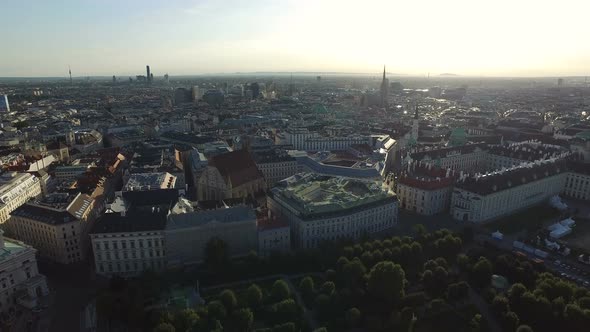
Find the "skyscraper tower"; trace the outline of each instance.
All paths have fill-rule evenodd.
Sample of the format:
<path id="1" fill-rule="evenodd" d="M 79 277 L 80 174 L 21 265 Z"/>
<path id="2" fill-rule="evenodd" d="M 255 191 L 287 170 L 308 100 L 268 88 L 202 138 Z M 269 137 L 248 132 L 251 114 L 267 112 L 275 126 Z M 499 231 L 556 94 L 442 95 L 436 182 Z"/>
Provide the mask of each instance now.
<path id="1" fill-rule="evenodd" d="M 386 107 L 387 105 L 387 99 L 389 83 L 388 79 L 386 77 L 386 68 L 384 64 L 382 83 L 381 81 L 380 94 L 380 106 L 382 107 Z"/>
<path id="2" fill-rule="evenodd" d="M 148 65 L 146 65 L 146 69 L 147 75 L 146 74 L 147 82 L 150 83 L 151 81 L 150 66 Z"/>
<path id="3" fill-rule="evenodd" d="M 70 80 L 70 84 L 73 85 L 71 70 L 71 67 L 69 66 L 68 65 L 69 69 L 69 74 Z"/>
<path id="4" fill-rule="evenodd" d="M 419 135 L 419 122 L 418 105 L 415 106 L 415 111 L 413 120 L 412 121 L 411 134 L 412 138 L 416 140 L 417 142 Z"/>

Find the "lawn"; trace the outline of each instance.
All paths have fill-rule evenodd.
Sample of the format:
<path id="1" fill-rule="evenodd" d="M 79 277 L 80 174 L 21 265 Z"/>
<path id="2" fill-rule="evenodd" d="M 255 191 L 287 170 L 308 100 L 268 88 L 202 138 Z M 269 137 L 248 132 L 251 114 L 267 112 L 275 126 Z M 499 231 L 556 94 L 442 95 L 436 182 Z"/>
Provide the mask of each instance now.
<path id="1" fill-rule="evenodd" d="M 523 230 L 533 231 L 543 226 L 544 223 L 555 219 L 560 215 L 559 211 L 549 206 L 543 205 L 539 205 L 528 209 L 494 221 L 485 224 L 484 227 L 491 232 L 498 230 L 505 234 L 511 234 L 519 232 Z"/>

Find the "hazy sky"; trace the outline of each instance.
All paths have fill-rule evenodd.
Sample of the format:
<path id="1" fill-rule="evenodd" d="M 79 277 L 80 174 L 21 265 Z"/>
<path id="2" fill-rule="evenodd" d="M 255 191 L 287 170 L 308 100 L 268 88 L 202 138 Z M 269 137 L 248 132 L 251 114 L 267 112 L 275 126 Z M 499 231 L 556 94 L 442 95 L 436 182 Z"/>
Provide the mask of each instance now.
<path id="1" fill-rule="evenodd" d="M 382 0 L 308 0 L 75 0 L 0 0 L 2 43 L 0 49 L 0 76 L 66 76 L 69 63 L 74 76 L 99 75 L 132 75 L 144 73 L 146 63 L 150 65 L 155 76 L 189 74 L 261 71 L 318 71 L 379 72 L 385 63 L 389 72 L 418 75 L 448 73 L 491 76 L 553 76 L 590 74 L 590 24 L 588 18 L 590 0 Z"/>

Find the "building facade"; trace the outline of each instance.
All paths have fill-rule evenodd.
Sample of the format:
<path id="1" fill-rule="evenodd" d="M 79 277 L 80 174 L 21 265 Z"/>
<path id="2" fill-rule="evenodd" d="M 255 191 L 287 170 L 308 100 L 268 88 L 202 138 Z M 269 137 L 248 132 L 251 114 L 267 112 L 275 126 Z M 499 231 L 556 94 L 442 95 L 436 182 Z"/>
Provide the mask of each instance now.
<path id="1" fill-rule="evenodd" d="M 401 173 L 398 178 L 394 180 L 394 190 L 398 196 L 400 204 L 400 208 L 424 215 L 433 215 L 445 212 L 449 210 L 453 189 L 454 179 L 454 171 L 440 169 L 430 166 L 410 165 L 407 171 Z"/>
<path id="2" fill-rule="evenodd" d="M 117 275 L 127 277 L 131 277 L 139 275 L 144 271 L 149 270 L 158 271 L 164 269 L 166 265 L 165 255 L 166 255 L 163 230 L 158 228 L 140 231 L 136 229 L 111 229 L 109 225 L 108 227 L 95 229 L 90 235 L 91 239 L 95 262 L 95 270 L 97 274 L 107 276 Z M 113 228 L 118 227 L 113 225 Z"/>
<path id="3" fill-rule="evenodd" d="M 24 173 L 14 173 L 6 173 L 0 177 L 0 224 L 4 223 L 10 218 L 10 213 L 27 202 L 30 198 L 37 198 L 42 196 L 40 180 L 32 174 Z"/>
<path id="4" fill-rule="evenodd" d="M 3 237 L 3 233 L 0 229 L 0 312 L 7 312 L 10 308 L 15 308 L 18 304 L 30 308 L 37 307 L 37 299 L 48 294 L 48 288 L 46 282 L 45 276 L 39 274 L 35 255 L 36 250 L 30 246 L 18 241 Z"/>
<path id="5" fill-rule="evenodd" d="M 70 195 L 66 193 L 54 193 L 41 200 L 29 202 L 15 210 L 3 228 L 11 237 L 31 245 L 37 249 L 40 256 L 61 264 L 70 264 L 84 260 L 89 244 L 88 234 L 100 212 L 93 198 L 85 194 Z"/>
<path id="6" fill-rule="evenodd" d="M 164 231 L 170 209 L 179 200 L 179 191 L 175 189 L 158 189 L 154 190 L 118 192 L 114 201 L 107 206 L 107 210 L 96 222 L 90 233 L 96 273 L 105 276 L 117 275 L 127 277 L 136 276 L 147 270 L 159 271 L 166 268 L 166 247 Z"/>
<path id="7" fill-rule="evenodd" d="M 263 173 L 259 170 L 256 164 L 250 155 L 246 150 L 239 150 L 214 156 L 210 159 L 207 167 L 198 175 L 197 186 L 197 198 L 200 200 L 219 200 L 227 198 L 236 198 L 252 196 L 267 189 Z"/>
<path id="8" fill-rule="evenodd" d="M 396 224 L 398 216 L 398 204 L 397 197 L 390 191 L 384 188 L 380 181 L 368 182 L 338 177 L 329 177 L 312 174 L 298 174 L 290 178 L 283 180 L 270 191 L 268 198 L 268 207 L 272 214 L 286 221 L 291 228 L 292 242 L 294 246 L 301 248 L 315 248 L 323 241 L 329 241 L 347 238 L 357 239 L 364 235 L 369 235 L 384 231 L 392 227 Z"/>
<path id="9" fill-rule="evenodd" d="M 455 219 L 467 222 L 481 223 L 497 219 L 543 202 L 563 191 L 568 172 L 565 160 L 546 160 L 521 165 L 507 170 L 481 175 L 463 177 L 458 180 L 453 192 L 451 206 L 451 214 Z"/>
<path id="10" fill-rule="evenodd" d="M 274 216 L 269 212 L 265 215 L 259 215 L 257 219 L 258 237 L 258 255 L 262 257 L 267 257 L 274 253 L 285 253 L 291 250 L 290 228 L 288 224 Z"/>
<path id="11" fill-rule="evenodd" d="M 284 152 L 273 150 L 266 151 L 258 152 L 253 153 L 253 157 L 259 170 L 261 171 L 264 176 L 268 188 L 272 188 L 273 185 L 279 181 L 289 177 L 297 173 L 297 160 Z"/>
<path id="12" fill-rule="evenodd" d="M 563 190 L 564 195 L 573 198 L 583 200 L 590 200 L 590 163 L 574 162 L 568 163 L 569 172 L 567 175 L 565 183 L 564 192 Z"/>
<path id="13" fill-rule="evenodd" d="M 173 213 L 169 215 L 165 230 L 165 239 L 167 246 L 167 256 L 169 266 L 177 266 L 197 264 L 203 261 L 206 243 L 213 237 L 218 237 L 228 245 L 229 256 L 241 256 L 246 255 L 251 251 L 256 251 L 258 245 L 257 238 L 256 215 L 251 207 L 242 205 L 238 206 L 217 209 L 196 211 L 189 211 L 181 213 Z"/>

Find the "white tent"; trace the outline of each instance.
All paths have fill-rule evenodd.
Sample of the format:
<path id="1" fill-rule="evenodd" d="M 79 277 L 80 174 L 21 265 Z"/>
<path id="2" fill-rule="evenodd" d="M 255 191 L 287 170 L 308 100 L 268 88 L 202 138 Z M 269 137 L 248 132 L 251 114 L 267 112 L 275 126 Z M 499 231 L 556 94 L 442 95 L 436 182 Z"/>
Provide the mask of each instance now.
<path id="1" fill-rule="evenodd" d="M 503 240 L 503 234 L 499 231 L 497 231 L 491 234 L 492 238 L 500 240 Z"/>

